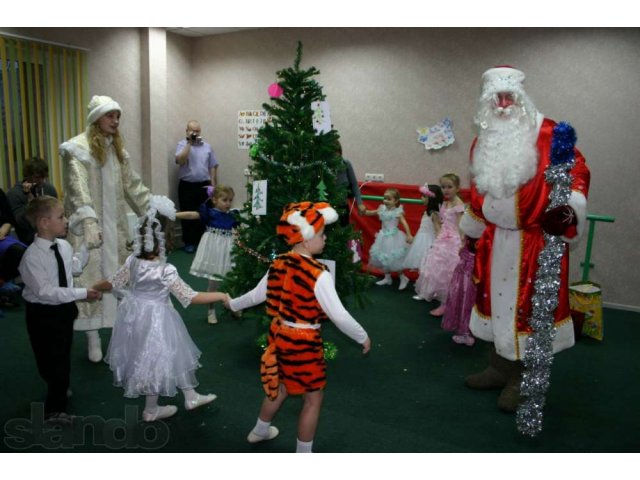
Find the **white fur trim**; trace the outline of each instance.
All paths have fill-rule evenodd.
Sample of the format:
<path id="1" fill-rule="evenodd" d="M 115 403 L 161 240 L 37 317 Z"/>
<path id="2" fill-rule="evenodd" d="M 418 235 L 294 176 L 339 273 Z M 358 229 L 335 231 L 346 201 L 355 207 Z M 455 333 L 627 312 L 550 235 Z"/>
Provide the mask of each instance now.
<path id="1" fill-rule="evenodd" d="M 463 232 L 468 236 L 475 239 L 479 238 L 482 234 L 486 226 L 486 225 L 467 211 L 465 211 L 460 221 L 459 228 Z"/>
<path id="2" fill-rule="evenodd" d="M 328 225 L 333 223 L 337 221 L 338 219 L 338 215 L 336 211 L 331 207 L 327 207 L 322 209 L 318 209 L 318 212 L 323 216 L 325 225 Z"/>
<path id="3" fill-rule="evenodd" d="M 74 157 L 83 164 L 94 164 L 96 163 L 90 153 L 87 146 L 75 140 L 80 138 L 76 137 L 73 139 L 63 143 L 59 146 L 59 151 L 62 157 L 66 159 Z M 81 134 L 82 139 L 86 139 L 86 135 Z"/>
<path id="4" fill-rule="evenodd" d="M 484 99 L 500 92 L 524 93 L 523 83 L 525 76 L 523 72 L 514 68 L 506 67 L 497 67 L 487 70 L 482 76 L 483 81 L 482 92 L 482 96 Z"/>
<path id="5" fill-rule="evenodd" d="M 298 227 L 302 236 L 304 240 L 309 240 L 313 238 L 316 233 L 313 227 L 307 222 L 306 218 L 302 216 L 300 211 L 296 211 L 287 217 L 287 222 L 290 224 Z"/>
<path id="6" fill-rule="evenodd" d="M 491 285 L 490 297 L 491 307 L 491 318 L 482 317 L 474 306 L 469 324 L 470 329 L 474 336 L 483 340 L 493 342 L 499 355 L 510 360 L 520 360 L 524 358 L 528 334 L 522 333 L 517 333 L 516 325 L 517 313 L 517 303 L 520 295 L 518 282 L 520 277 L 520 269 L 522 262 L 520 247 L 522 239 L 522 232 L 518 230 L 506 230 L 498 228 L 495 232 L 492 251 L 501 253 L 492 255 L 490 279 Z M 572 322 L 566 321 L 556 327 L 556 334 L 553 340 L 553 352 L 555 353 L 573 346 L 574 340 Z M 536 281 L 532 277 L 529 281 Z"/>
<path id="7" fill-rule="evenodd" d="M 583 193 L 573 190 L 567 203 L 575 212 L 577 220 L 576 230 L 577 228 L 577 234 L 574 238 L 561 237 L 564 242 L 571 243 L 578 242 L 585 231 L 587 211 L 587 200 Z"/>
<path id="8" fill-rule="evenodd" d="M 84 226 L 83 221 L 86 219 L 95 219 L 97 222 L 97 215 L 94 209 L 87 205 L 77 209 L 69 218 L 69 228 L 72 233 L 77 236 L 84 236 Z"/>
<path id="9" fill-rule="evenodd" d="M 118 103 L 111 98 L 112 97 L 94 95 L 91 100 L 88 106 L 89 113 L 87 119 L 87 124 L 90 125 L 107 113 L 115 110 L 121 112 L 121 108 Z"/>

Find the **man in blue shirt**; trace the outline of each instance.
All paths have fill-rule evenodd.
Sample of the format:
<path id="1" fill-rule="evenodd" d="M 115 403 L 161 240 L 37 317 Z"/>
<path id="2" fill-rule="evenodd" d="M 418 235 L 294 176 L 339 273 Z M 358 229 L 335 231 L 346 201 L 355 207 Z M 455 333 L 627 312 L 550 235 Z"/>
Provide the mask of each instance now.
<path id="1" fill-rule="evenodd" d="M 207 198 L 207 186 L 217 184 L 217 173 L 218 163 L 210 144 L 202 140 L 200 122 L 191 119 L 187 124 L 186 137 L 177 144 L 175 160 L 179 167 L 179 177 L 178 198 L 181 211 L 197 211 L 199 207 Z M 204 227 L 199 220 L 182 220 L 182 236 L 185 252 L 193 253 L 204 231 Z"/>

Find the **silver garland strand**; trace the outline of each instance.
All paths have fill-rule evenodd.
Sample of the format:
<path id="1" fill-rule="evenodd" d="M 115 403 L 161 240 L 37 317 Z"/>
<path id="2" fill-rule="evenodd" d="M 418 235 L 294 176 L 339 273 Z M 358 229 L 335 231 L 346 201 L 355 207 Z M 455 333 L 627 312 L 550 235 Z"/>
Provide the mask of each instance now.
<path id="1" fill-rule="evenodd" d="M 538 257 L 538 266 L 532 299 L 532 317 L 529 322 L 533 332 L 528 338 L 523 361 L 525 368 L 521 383 L 521 395 L 527 398 L 519 406 L 517 413 L 517 424 L 519 432 L 534 438 L 542 429 L 543 410 L 550 381 L 551 366 L 553 361 L 553 340 L 555 336 L 554 313 L 558 305 L 558 294 L 560 286 L 560 270 L 562 258 L 565 253 L 565 242 L 558 236 L 551 235 L 544 232 L 545 245 Z M 546 211 L 567 204 L 571 194 L 572 176 L 570 172 L 575 162 L 571 161 L 557 165 L 550 165 L 545 172 L 545 179 L 553 186 L 549 197 L 550 203 Z"/>

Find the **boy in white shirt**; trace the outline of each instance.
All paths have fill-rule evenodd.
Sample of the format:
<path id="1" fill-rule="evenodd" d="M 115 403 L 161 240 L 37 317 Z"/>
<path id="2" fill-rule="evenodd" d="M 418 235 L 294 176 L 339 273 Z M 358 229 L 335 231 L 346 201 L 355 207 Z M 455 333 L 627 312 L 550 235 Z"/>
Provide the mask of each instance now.
<path id="1" fill-rule="evenodd" d="M 79 274 L 89 258 L 85 249 L 75 256 L 70 244 L 65 240 L 58 237 L 66 236 L 68 223 L 63 207 L 58 199 L 48 196 L 41 196 L 31 201 L 26 210 L 27 217 L 36 229 L 37 233 L 32 244 L 27 249 L 18 267 L 25 286 L 22 294 L 25 301 L 25 312 L 28 333 L 40 375 L 47 384 L 47 395 L 44 408 L 45 419 L 49 421 L 70 422 L 71 418 L 66 411 L 70 372 L 70 357 L 73 334 L 73 324 L 78 314 L 75 300 L 99 300 L 102 294 L 97 290 L 84 288 L 74 288 L 72 274 Z"/>

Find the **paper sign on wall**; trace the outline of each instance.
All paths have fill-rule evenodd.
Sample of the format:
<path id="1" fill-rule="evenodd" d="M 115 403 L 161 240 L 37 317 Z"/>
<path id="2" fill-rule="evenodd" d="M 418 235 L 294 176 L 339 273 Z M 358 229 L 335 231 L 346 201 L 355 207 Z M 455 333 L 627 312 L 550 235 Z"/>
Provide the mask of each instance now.
<path id="1" fill-rule="evenodd" d="M 425 127 L 417 129 L 418 137 L 418 142 L 423 144 L 427 150 L 437 150 L 448 146 L 454 143 L 455 140 L 452 126 L 452 122 L 449 118 L 445 118 L 441 121 L 432 127 Z"/>
<path id="2" fill-rule="evenodd" d="M 238 149 L 249 149 L 252 144 L 256 141 L 258 132 L 263 125 L 268 121 L 269 117 L 265 110 L 242 110 L 238 112 Z"/>

